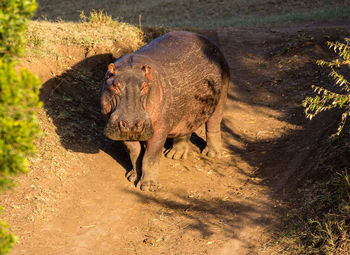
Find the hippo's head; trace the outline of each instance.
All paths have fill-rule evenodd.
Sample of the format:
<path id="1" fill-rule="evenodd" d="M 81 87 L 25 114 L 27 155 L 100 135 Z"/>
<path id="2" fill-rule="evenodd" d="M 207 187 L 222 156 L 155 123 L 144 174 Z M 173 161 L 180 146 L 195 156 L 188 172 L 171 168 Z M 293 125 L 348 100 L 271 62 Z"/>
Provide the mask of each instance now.
<path id="1" fill-rule="evenodd" d="M 113 63 L 108 66 L 108 71 L 106 75 L 101 98 L 101 110 L 108 120 L 108 122 L 104 130 L 104 134 L 110 139 L 115 140 L 144 141 L 150 139 L 153 135 L 153 129 L 151 120 L 149 115 L 145 110 L 147 98 L 150 90 L 151 73 L 151 69 L 149 66 L 145 65 L 138 67 L 126 67 L 119 70 Z"/>

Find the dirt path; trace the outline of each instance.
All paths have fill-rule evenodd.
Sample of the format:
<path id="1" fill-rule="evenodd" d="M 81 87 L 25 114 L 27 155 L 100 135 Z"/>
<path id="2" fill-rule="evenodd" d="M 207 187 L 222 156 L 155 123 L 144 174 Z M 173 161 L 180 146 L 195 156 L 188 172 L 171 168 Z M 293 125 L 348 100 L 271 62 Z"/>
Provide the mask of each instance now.
<path id="1" fill-rule="evenodd" d="M 327 133 L 333 122 L 315 121 L 311 123 L 304 120 L 299 102 L 310 92 L 309 86 L 313 83 L 324 81 L 326 76 L 314 64 L 315 59 L 329 55 L 324 46 L 325 40 L 336 39 L 350 33 L 348 26 L 336 24 L 322 29 L 315 26 L 303 29 L 286 28 L 272 29 L 239 29 L 229 28 L 206 32 L 219 42 L 230 65 L 232 76 L 232 82 L 222 124 L 225 152 L 223 160 L 211 160 L 201 155 L 195 145 L 187 161 L 175 161 L 162 157 L 160 179 L 163 188 L 157 193 L 140 192 L 123 178 L 128 165 L 128 155 L 120 144 L 107 141 L 98 134 L 94 136 L 89 126 L 99 125 L 98 105 L 93 93 L 80 93 L 88 88 L 82 81 L 78 81 L 74 90 L 61 83 L 68 74 L 50 79 L 50 71 L 55 68 L 43 63 L 29 62 L 25 64 L 30 68 L 41 71 L 42 80 L 46 80 L 42 94 L 46 109 L 39 114 L 41 125 L 46 135 L 40 142 L 40 155 L 32 160 L 33 170 L 26 176 L 21 176 L 15 193 L 9 192 L 0 195 L 1 204 L 5 208 L 2 216 L 20 238 L 12 254 L 58 255 L 63 254 L 248 254 L 262 254 L 274 228 L 278 227 L 280 210 L 283 206 L 283 198 L 291 184 L 304 177 L 313 165 L 312 153 L 318 146 L 318 140 Z M 84 104 L 84 114 L 75 115 L 76 102 L 68 98 L 66 92 L 73 92 L 83 94 Z M 99 64 L 88 59 L 90 71 L 102 66 L 110 61 L 107 56 Z M 62 111 L 55 112 L 64 103 L 65 110 L 73 119 L 62 120 Z M 93 73 L 96 80 L 100 80 L 101 71 Z M 87 66 L 77 64 L 75 68 L 86 70 Z M 196 133 L 203 137 L 203 129 Z M 92 109 L 86 107 L 90 102 Z"/>

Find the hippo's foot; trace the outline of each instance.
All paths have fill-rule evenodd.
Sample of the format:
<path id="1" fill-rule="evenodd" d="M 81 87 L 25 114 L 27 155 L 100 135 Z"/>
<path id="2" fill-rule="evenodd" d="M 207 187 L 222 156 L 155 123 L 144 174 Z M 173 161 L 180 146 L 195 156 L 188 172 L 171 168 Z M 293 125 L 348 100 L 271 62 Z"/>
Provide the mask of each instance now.
<path id="1" fill-rule="evenodd" d="M 159 189 L 159 186 L 157 181 L 153 180 L 150 180 L 146 181 L 140 181 L 140 189 L 143 191 L 149 191 L 153 192 Z"/>
<path id="2" fill-rule="evenodd" d="M 174 138 L 173 143 L 173 147 L 167 151 L 165 155 L 167 158 L 178 159 L 186 159 L 188 155 L 189 146 L 188 144 L 189 136 L 184 136 L 182 137 Z"/>
<path id="3" fill-rule="evenodd" d="M 207 141 L 207 145 L 205 149 L 204 149 L 202 153 L 206 154 L 208 157 L 215 158 L 221 158 L 222 153 L 221 152 L 221 132 L 208 132 L 206 133 Z"/>
<path id="4" fill-rule="evenodd" d="M 137 174 L 136 170 L 133 169 L 131 170 L 126 174 L 126 178 L 131 182 L 136 183 L 136 182 L 138 178 L 137 179 Z"/>

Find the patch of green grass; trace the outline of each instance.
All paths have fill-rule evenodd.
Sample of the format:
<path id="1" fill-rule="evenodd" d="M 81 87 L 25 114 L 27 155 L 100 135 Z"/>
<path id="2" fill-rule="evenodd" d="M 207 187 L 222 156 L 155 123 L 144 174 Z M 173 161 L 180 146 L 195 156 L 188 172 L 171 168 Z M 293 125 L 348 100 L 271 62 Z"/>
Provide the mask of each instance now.
<path id="1" fill-rule="evenodd" d="M 350 18 L 350 2 L 341 0 L 316 0 L 312 1 L 302 0 L 221 0 L 154 0 L 150 1 L 134 0 L 111 1 L 105 0 L 93 1 L 87 4 L 86 1 L 80 0 L 74 1 L 74 6 L 66 2 L 54 1 L 49 4 L 47 0 L 41 5 L 39 0 L 39 10 L 37 14 L 38 18 L 42 15 L 54 20 L 60 17 L 65 20 L 77 21 L 77 15 L 72 10 L 89 12 L 94 9 L 104 9 L 108 14 L 125 22 L 139 26 L 140 21 L 143 26 L 188 27 L 205 28 L 209 28 L 229 26 L 259 26 L 275 24 L 279 25 L 284 23 L 317 20 L 324 20 L 344 18 Z M 99 20 L 99 12 L 95 12 L 94 19 Z"/>
<path id="2" fill-rule="evenodd" d="M 271 25 L 280 25 L 290 23 L 302 22 L 307 21 L 315 21 L 324 20 L 339 19 L 350 18 L 350 7 L 345 8 L 333 8 L 322 10 L 317 9 L 308 11 L 295 11 L 286 13 L 278 14 L 273 14 L 255 15 L 257 14 L 240 15 L 236 16 L 229 13 L 227 13 L 219 18 L 207 18 L 203 17 L 198 19 L 193 20 L 189 19 L 170 21 L 172 22 L 161 24 L 166 25 L 171 27 L 188 26 L 203 28 L 227 27 L 231 26 L 242 27 L 251 27 Z M 143 25 L 156 25 L 156 23 L 147 23 Z"/>
<path id="3" fill-rule="evenodd" d="M 350 18 L 350 7 L 345 8 L 333 8 L 321 10 L 318 9 L 309 11 L 293 11 L 289 13 L 279 14 L 275 14 L 264 16 L 254 16 L 250 15 L 245 17 L 239 18 L 229 17 L 221 23 L 222 25 L 229 24 L 237 26 L 248 26 L 246 27 L 255 26 L 259 26 L 272 24 L 277 25 L 289 23 L 293 23 L 307 21 L 313 21 L 326 20 L 337 19 Z"/>

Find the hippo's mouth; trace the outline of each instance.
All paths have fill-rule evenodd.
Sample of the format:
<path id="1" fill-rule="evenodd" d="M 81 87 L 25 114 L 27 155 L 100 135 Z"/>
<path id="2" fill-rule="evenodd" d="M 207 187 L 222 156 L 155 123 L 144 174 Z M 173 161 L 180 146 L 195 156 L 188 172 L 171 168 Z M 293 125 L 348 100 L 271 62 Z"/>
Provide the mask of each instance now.
<path id="1" fill-rule="evenodd" d="M 117 112 L 112 114 L 108 121 L 106 127 L 105 125 L 104 132 L 105 136 L 112 140 L 121 141 L 144 141 L 148 140 L 153 137 L 154 131 L 151 119 L 149 117 L 147 113 L 139 117 L 136 113 L 131 113 L 127 115 Z M 130 116 L 137 116 L 132 119 Z"/>
<path id="2" fill-rule="evenodd" d="M 111 130 L 110 128 L 106 127 L 104 131 L 105 136 L 112 140 L 121 141 L 145 141 L 150 139 L 153 135 L 153 128 L 149 128 L 145 129 L 141 132 L 122 132 L 118 129 Z"/>

